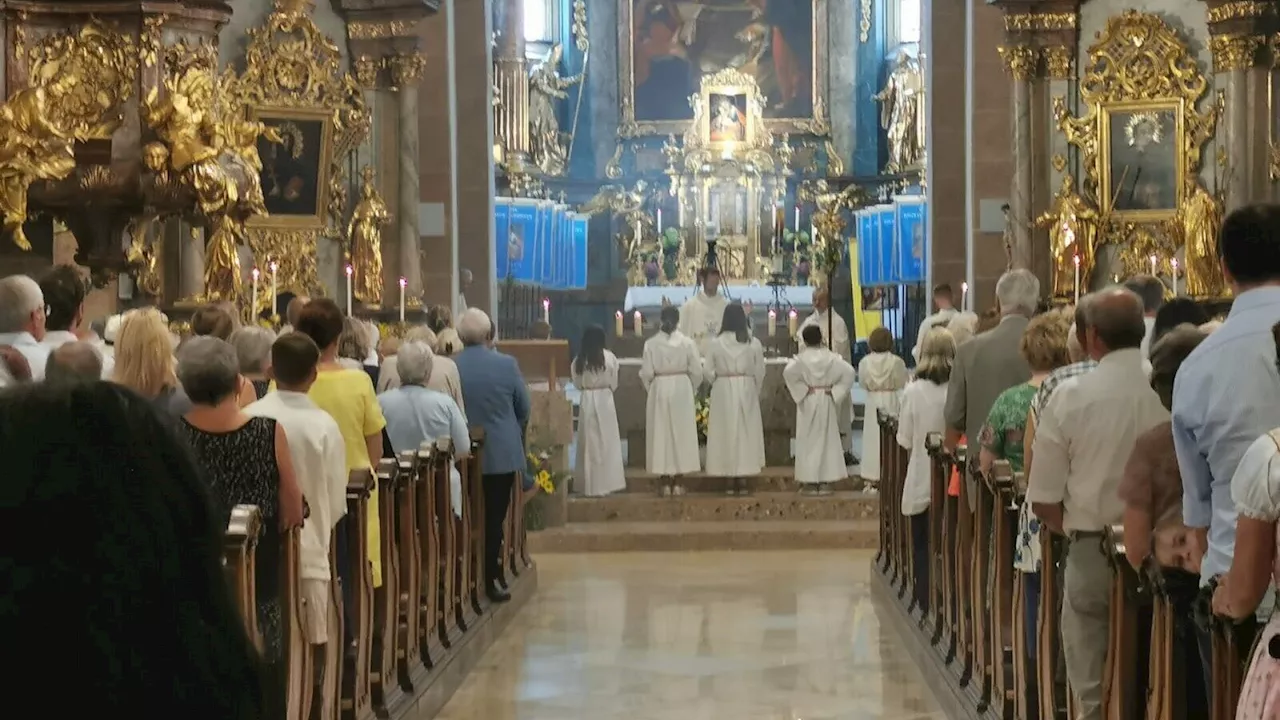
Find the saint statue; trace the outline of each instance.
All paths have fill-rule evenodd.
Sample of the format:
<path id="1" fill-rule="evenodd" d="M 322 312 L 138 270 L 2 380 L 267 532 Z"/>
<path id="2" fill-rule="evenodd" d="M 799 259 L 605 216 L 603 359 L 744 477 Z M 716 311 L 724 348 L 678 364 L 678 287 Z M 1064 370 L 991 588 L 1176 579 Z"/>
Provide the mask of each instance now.
<path id="1" fill-rule="evenodd" d="M 0 107 L 0 215 L 3 219 L 3 229 L 9 232 L 14 243 L 22 250 L 32 250 L 23 230 L 27 218 L 27 196 L 29 187 L 35 180 L 54 180 L 66 177 L 75 169 L 72 137 L 52 121 L 45 88 L 35 87 L 18 91 Z M 50 85 L 50 92 L 56 92 L 71 80 L 65 77 Z"/>
<path id="2" fill-rule="evenodd" d="M 1080 284 L 1083 292 L 1087 290 L 1094 266 L 1099 217 L 1097 211 L 1074 190 L 1074 178 L 1067 172 L 1060 188 L 1050 209 L 1036 219 L 1036 227 L 1047 227 L 1049 231 L 1052 267 L 1052 291 L 1054 297 L 1072 297 L 1075 290 L 1076 257 L 1079 258 Z"/>
<path id="3" fill-rule="evenodd" d="M 370 166 L 365 166 L 362 171 L 361 198 L 354 209 L 349 226 L 349 237 L 353 279 L 353 295 L 366 306 L 380 306 L 382 297 L 383 269 L 380 238 L 383 226 L 391 219 L 386 205 L 376 189 L 374 169 Z"/>
<path id="4" fill-rule="evenodd" d="M 528 117 L 530 136 L 530 147 L 534 164 L 548 175 L 563 175 L 568 163 L 567 150 L 560 128 L 557 113 L 558 102 L 568 98 L 567 89 L 581 82 L 582 75 L 563 78 L 559 76 L 558 69 L 563 53 L 562 45 L 554 44 L 547 58 L 533 68 L 529 80 L 529 102 Z"/>
<path id="5" fill-rule="evenodd" d="M 882 103 L 881 114 L 881 126 L 886 130 L 889 149 L 889 161 L 886 171 L 894 173 L 920 167 L 922 163 L 925 143 L 924 83 L 919 61 L 904 52 L 899 52 L 895 65 L 888 77 L 884 88 L 873 97 Z"/>
<path id="6" fill-rule="evenodd" d="M 1217 254 L 1216 234 L 1223 218 L 1223 205 L 1193 177 L 1187 177 L 1186 182 L 1185 197 L 1174 220 L 1183 240 L 1185 257 L 1187 294 L 1192 297 L 1216 299 L 1224 297 L 1227 293 Z"/>

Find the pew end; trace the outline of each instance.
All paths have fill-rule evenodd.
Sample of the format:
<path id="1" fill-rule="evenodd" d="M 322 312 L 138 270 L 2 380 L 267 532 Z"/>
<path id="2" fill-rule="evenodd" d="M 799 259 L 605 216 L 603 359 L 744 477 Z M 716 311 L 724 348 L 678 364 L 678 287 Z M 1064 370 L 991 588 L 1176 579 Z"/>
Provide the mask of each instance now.
<path id="1" fill-rule="evenodd" d="M 256 548 L 262 528 L 261 510 L 255 505 L 238 505 L 232 508 L 224 538 L 224 568 L 233 592 L 234 601 L 244 622 L 246 634 L 257 649 L 261 652 L 263 645 L 257 622 L 256 601 Z"/>
<path id="2" fill-rule="evenodd" d="M 339 548 L 347 568 L 346 581 L 349 585 L 343 588 L 344 602 L 350 603 L 345 615 L 352 625 L 344 634 L 344 646 L 348 638 L 354 641 L 344 648 L 342 678 L 341 717 L 357 720 L 369 720 L 375 716 L 371 690 L 374 591 L 371 567 L 368 557 L 369 549 L 367 527 L 369 516 L 369 504 L 377 484 L 373 473 L 366 468 L 350 471 L 347 489 L 347 516 L 340 522 L 346 542 L 344 548 Z"/>

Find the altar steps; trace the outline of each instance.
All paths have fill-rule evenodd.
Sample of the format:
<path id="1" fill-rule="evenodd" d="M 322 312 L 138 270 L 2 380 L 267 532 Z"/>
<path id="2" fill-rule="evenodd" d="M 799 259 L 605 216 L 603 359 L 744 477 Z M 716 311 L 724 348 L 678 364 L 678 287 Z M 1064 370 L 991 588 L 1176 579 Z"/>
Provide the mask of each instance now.
<path id="1" fill-rule="evenodd" d="M 875 548 L 878 542 L 878 522 L 875 518 L 867 520 L 807 521 L 803 520 L 776 520 L 764 522 L 747 520 L 711 521 L 570 523 L 562 527 L 530 533 L 528 542 L 532 553 L 555 553 L 664 551 L 855 549 Z"/>
<path id="2" fill-rule="evenodd" d="M 751 490 L 762 493 L 776 492 L 781 493 L 797 493 L 799 485 L 794 478 L 794 469 L 790 467 L 764 468 L 761 474 L 751 479 Z M 660 477 L 632 467 L 626 471 L 626 494 L 646 494 L 656 496 L 665 482 Z M 712 493 L 723 494 L 730 486 L 730 479 L 722 477 L 708 476 L 702 473 L 696 473 L 682 478 L 681 483 L 690 494 Z M 856 466 L 851 478 L 829 485 L 829 489 L 839 492 L 851 492 L 861 489 L 862 483 L 857 475 Z"/>
<path id="3" fill-rule="evenodd" d="M 624 493 L 602 498 L 570 498 L 568 504 L 568 523 L 654 522 L 805 521 L 836 521 L 873 519 L 877 517 L 879 504 L 876 496 L 858 492 L 839 492 L 826 496 L 801 495 L 795 492 L 759 492 L 749 496 L 734 496 L 706 493 L 664 497 L 654 495 Z"/>

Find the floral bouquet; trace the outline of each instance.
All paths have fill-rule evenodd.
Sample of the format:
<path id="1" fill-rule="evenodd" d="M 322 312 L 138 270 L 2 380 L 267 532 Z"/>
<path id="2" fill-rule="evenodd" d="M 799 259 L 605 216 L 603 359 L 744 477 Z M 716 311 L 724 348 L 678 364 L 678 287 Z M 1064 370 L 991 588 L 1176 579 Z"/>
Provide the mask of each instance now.
<path id="1" fill-rule="evenodd" d="M 554 464 L 556 447 L 546 447 L 530 446 L 526 451 L 526 471 L 524 481 L 524 490 L 534 490 L 535 494 L 524 505 L 526 527 L 530 530 L 540 530 L 546 527 L 543 502 L 550 502 L 557 489 L 567 478 L 567 473 L 556 470 Z"/>
<path id="2" fill-rule="evenodd" d="M 695 421 L 699 444 L 703 445 L 707 444 L 710 405 L 709 398 L 709 393 L 704 394 L 700 392 L 695 399 Z"/>

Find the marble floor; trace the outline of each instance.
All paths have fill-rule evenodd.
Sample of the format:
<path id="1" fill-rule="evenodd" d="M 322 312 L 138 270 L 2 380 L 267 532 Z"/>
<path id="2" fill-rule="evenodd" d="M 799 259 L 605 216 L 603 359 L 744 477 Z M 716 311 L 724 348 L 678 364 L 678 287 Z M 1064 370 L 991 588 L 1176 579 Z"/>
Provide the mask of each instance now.
<path id="1" fill-rule="evenodd" d="M 870 598 L 868 549 L 821 551 L 588 554 L 539 556 L 539 589 L 436 720 L 941 720 L 945 715 L 900 646 L 899 637 L 879 616 L 886 611 Z"/>

